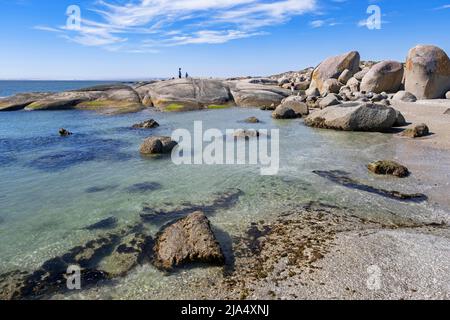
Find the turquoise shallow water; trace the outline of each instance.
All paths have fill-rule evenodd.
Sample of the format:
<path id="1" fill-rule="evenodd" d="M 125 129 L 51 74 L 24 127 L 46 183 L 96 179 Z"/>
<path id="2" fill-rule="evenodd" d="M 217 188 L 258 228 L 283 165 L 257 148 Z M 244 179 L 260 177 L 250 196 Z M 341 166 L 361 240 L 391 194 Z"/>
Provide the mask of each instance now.
<path id="1" fill-rule="evenodd" d="M 403 151 L 390 135 L 375 133 L 350 133 L 311 129 L 304 126 L 302 121 L 276 121 L 271 119 L 270 113 L 254 109 L 235 108 L 223 110 L 163 114 L 149 110 L 135 114 L 116 116 L 105 116 L 90 112 L 71 111 L 53 112 L 18 112 L 0 113 L 0 273 L 18 269 L 32 270 L 48 259 L 98 236 L 102 231 L 87 231 L 82 228 L 112 216 L 117 217 L 120 226 L 140 222 L 140 214 L 145 206 L 157 209 L 170 209 L 188 202 L 194 204 L 210 202 L 228 190 L 238 188 L 244 192 L 237 204 L 231 208 L 220 210 L 210 217 L 213 225 L 229 237 L 240 236 L 251 222 L 274 217 L 285 208 L 315 200 L 349 208 L 357 214 L 388 219 L 395 215 L 421 219 L 446 218 L 448 214 L 447 203 L 438 203 L 432 198 L 426 203 L 405 203 L 336 185 L 312 173 L 313 170 L 344 170 L 360 181 L 379 187 L 410 193 L 422 192 L 428 195 L 433 185 L 413 175 L 407 179 L 379 178 L 367 173 L 366 164 L 376 159 L 396 159 Z M 232 129 L 247 128 L 280 129 L 280 173 L 275 176 L 260 176 L 259 166 L 176 166 L 169 159 L 143 159 L 138 152 L 140 142 L 149 135 L 171 135 L 172 131 L 179 128 L 191 130 L 196 120 L 202 120 L 205 128 Z M 150 266 L 144 266 L 112 285 L 84 293 L 75 298 L 91 297 L 110 298 L 187 298 L 190 278 L 207 276 L 214 279 L 216 268 L 190 270 L 167 277 Z M 130 130 L 131 125 L 150 118 L 156 119 L 162 126 L 152 131 Z M 128 188 L 142 182 L 161 186 L 155 190 L 133 192 Z M 63 126 L 76 134 L 71 138 L 59 138 L 56 132 Z M 250 116 L 255 116 L 264 122 L 256 125 L 244 124 L 240 121 Z M 431 161 L 437 154 L 424 152 L 419 161 Z M 444 164 L 447 158 L 441 158 L 442 164 L 436 166 L 436 175 L 447 170 Z M 160 227 L 161 223 L 149 223 L 148 228 L 155 234 Z"/>

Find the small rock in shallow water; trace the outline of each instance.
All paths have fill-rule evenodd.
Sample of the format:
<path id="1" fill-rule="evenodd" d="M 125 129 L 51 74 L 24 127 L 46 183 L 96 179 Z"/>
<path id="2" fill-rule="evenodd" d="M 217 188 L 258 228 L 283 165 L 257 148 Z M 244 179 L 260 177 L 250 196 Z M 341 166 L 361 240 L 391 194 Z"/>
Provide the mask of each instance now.
<path id="1" fill-rule="evenodd" d="M 428 126 L 425 124 L 414 125 L 416 126 L 407 129 L 400 134 L 403 136 L 413 138 L 417 138 L 426 136 L 430 134 L 430 132 Z"/>
<path id="2" fill-rule="evenodd" d="M 110 185 L 112 186 L 99 186 L 91 187 L 85 190 L 86 193 L 96 193 L 108 191 L 111 191 L 117 188 L 119 186 L 115 185 Z"/>
<path id="3" fill-rule="evenodd" d="M 250 117 L 244 120 L 244 122 L 248 123 L 252 123 L 252 124 L 256 123 L 260 123 L 260 120 L 258 118 L 254 117 Z"/>
<path id="4" fill-rule="evenodd" d="M 110 217 L 93 224 L 85 228 L 87 230 L 94 230 L 111 229 L 116 227 L 117 225 L 117 218 L 113 217 Z"/>
<path id="5" fill-rule="evenodd" d="M 221 248 L 214 235 L 211 229 L 210 223 L 206 216 L 201 212 L 195 212 L 190 215 L 164 228 L 158 236 L 154 250 L 155 254 L 155 258 L 154 262 L 155 266 L 164 270 L 169 270 L 187 263 L 206 263 L 220 265 L 224 264 L 224 257 Z"/>
<path id="6" fill-rule="evenodd" d="M 258 137 L 260 136 L 260 132 L 257 130 L 236 130 L 233 135 L 235 137 L 239 138 L 243 138 L 248 139 Z"/>
<path id="7" fill-rule="evenodd" d="M 62 127 L 59 131 L 60 136 L 65 137 L 72 135 L 74 134 L 63 128 Z"/>
<path id="8" fill-rule="evenodd" d="M 387 160 L 383 160 L 381 161 L 377 161 L 369 164 L 368 167 L 369 171 L 379 175 L 391 175 L 402 178 L 407 176 L 409 175 L 409 171 L 406 167 L 401 165 L 396 162 Z"/>
<path id="9" fill-rule="evenodd" d="M 450 109 L 448 109 L 443 113 L 446 115 L 450 115 Z"/>
<path id="10" fill-rule="evenodd" d="M 173 141 L 170 137 L 150 137 L 146 139 L 145 139 L 143 143 L 140 148 L 141 155 L 142 154 L 146 154 L 150 155 L 155 154 L 166 154 L 171 153 L 173 149 L 177 146 L 177 142 Z"/>
<path id="11" fill-rule="evenodd" d="M 133 125 L 133 127 L 131 128 L 138 129 L 151 129 L 156 128 L 160 126 L 155 120 L 151 119 L 138 124 Z"/>

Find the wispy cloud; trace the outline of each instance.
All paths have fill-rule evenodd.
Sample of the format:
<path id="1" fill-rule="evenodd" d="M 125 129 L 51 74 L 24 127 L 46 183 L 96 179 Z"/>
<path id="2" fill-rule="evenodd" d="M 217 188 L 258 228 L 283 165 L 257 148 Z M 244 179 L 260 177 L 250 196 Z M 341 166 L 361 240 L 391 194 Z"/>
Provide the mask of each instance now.
<path id="1" fill-rule="evenodd" d="M 151 50 L 156 51 L 160 47 L 195 44 L 219 44 L 234 40 L 257 36 L 266 34 L 269 26 L 284 24 L 292 18 L 315 10 L 317 6 L 317 0 L 126 0 L 111 2 L 113 0 L 100 0 L 95 2 L 94 7 L 85 11 L 82 7 L 82 17 L 86 13 L 95 16 L 81 21 L 81 27 L 77 30 L 71 30 L 64 26 L 57 27 L 51 26 L 36 26 L 35 29 L 54 32 L 62 32 L 64 37 L 69 40 L 87 46 L 100 46 L 112 50 L 126 50 L 130 52 L 147 52 Z"/>

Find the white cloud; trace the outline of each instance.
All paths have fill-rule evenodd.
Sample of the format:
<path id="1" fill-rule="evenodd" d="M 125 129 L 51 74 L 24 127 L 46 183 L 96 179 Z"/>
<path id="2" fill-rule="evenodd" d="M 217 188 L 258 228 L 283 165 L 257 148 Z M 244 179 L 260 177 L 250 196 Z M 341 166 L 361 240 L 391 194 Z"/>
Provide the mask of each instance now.
<path id="1" fill-rule="evenodd" d="M 77 30 L 69 30 L 65 27 L 53 27 L 39 26 L 35 29 L 57 32 L 64 32 L 65 37 L 82 45 L 121 48 L 130 52 L 148 52 L 149 48 L 155 49 L 159 47 L 193 44 L 219 44 L 233 40 L 251 37 L 265 34 L 265 29 L 271 26 L 285 23 L 293 17 L 314 11 L 317 5 L 317 0 L 126 0 L 111 2 L 113 0 L 99 0 L 91 11 L 97 17 L 90 20 L 82 20 L 81 28 Z M 82 16 L 87 13 L 82 8 Z M 140 37 L 140 41 L 136 40 L 136 36 Z"/>

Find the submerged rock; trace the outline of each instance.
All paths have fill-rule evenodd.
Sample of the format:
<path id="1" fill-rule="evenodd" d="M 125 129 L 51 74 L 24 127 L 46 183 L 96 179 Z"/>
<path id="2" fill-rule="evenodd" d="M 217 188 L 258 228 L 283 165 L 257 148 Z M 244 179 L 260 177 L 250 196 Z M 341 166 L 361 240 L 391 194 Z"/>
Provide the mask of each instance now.
<path id="1" fill-rule="evenodd" d="M 144 122 L 133 125 L 132 128 L 137 129 L 151 129 L 156 128 L 160 126 L 155 120 L 151 119 L 150 120 L 144 121 Z"/>
<path id="2" fill-rule="evenodd" d="M 210 223 L 206 216 L 201 212 L 195 212 L 186 217 L 167 226 L 162 230 L 156 240 L 156 244 L 154 248 L 155 257 L 154 258 L 154 265 L 164 270 L 171 270 L 175 267 L 181 266 L 188 263 L 205 263 L 218 265 L 222 265 L 225 259 L 220 246 L 215 237 L 211 229 Z"/>
<path id="3" fill-rule="evenodd" d="M 320 111 L 315 112 L 305 119 L 305 124 L 312 127 L 349 131 L 370 131 L 375 132 L 388 130 L 392 128 L 397 118 L 397 113 L 393 108 L 378 104 L 355 102 L 357 103 L 346 103 L 329 107 Z"/>
<path id="4" fill-rule="evenodd" d="M 159 136 L 155 137 L 150 137 L 144 140 L 144 141 L 140 148 L 140 153 L 145 155 L 160 154 L 166 154 L 171 153 L 173 149 L 177 146 L 178 143 L 174 141 L 169 137 L 162 137 Z"/>
<path id="5" fill-rule="evenodd" d="M 428 126 L 425 124 L 418 124 L 411 128 L 408 128 L 400 134 L 403 136 L 411 138 L 417 138 L 429 135 L 430 133 Z"/>
<path id="6" fill-rule="evenodd" d="M 102 260 L 99 266 L 99 270 L 103 271 L 110 275 L 113 278 L 126 276 L 125 275 L 138 265 L 151 260 L 153 256 L 153 250 L 154 242 L 152 236 L 147 236 L 141 233 L 132 233 L 132 234 L 125 236 L 121 241 L 114 249 L 112 253 Z"/>
<path id="7" fill-rule="evenodd" d="M 198 211 L 203 212 L 209 216 L 215 213 L 219 210 L 225 210 L 234 207 L 238 202 L 240 198 L 244 193 L 238 189 L 233 189 L 231 190 L 227 190 L 219 194 L 217 194 L 215 199 L 209 203 L 203 204 L 183 204 L 183 206 L 170 209 L 156 209 L 148 205 L 144 206 L 143 211 L 140 215 L 144 223 L 161 224 L 184 217 L 193 212 Z"/>
<path id="8" fill-rule="evenodd" d="M 158 183 L 154 182 L 145 182 L 141 183 L 138 183 L 131 186 L 126 189 L 128 192 L 133 193 L 144 193 L 154 191 L 162 188 L 162 185 Z"/>
<path id="9" fill-rule="evenodd" d="M 402 193 L 398 191 L 392 191 L 381 189 L 361 183 L 349 177 L 349 173 L 343 171 L 337 170 L 331 171 L 313 171 L 313 173 L 319 176 L 335 183 L 351 189 L 354 189 L 378 195 L 388 198 L 396 200 L 405 201 L 422 202 L 427 200 L 429 198 L 425 195 L 420 193 L 414 194 L 408 194 Z"/>
<path id="10" fill-rule="evenodd" d="M 89 230 L 97 230 L 112 229 L 116 227 L 118 222 L 117 218 L 113 217 L 110 217 L 93 224 L 89 226 L 84 228 L 84 229 Z"/>
<path id="11" fill-rule="evenodd" d="M 396 162 L 387 160 L 380 160 L 382 161 L 377 161 L 369 164 L 368 167 L 369 171 L 379 175 L 391 175 L 402 178 L 408 176 L 409 174 L 409 170 L 404 166 Z"/>

